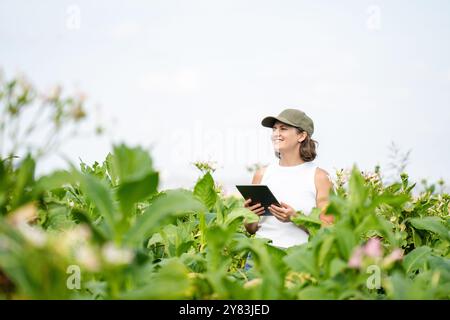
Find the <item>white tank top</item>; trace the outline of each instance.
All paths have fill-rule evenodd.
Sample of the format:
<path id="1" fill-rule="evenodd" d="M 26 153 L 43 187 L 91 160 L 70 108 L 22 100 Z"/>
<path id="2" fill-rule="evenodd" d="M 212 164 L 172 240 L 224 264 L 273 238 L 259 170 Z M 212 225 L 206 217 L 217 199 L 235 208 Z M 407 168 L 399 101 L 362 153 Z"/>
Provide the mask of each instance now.
<path id="1" fill-rule="evenodd" d="M 278 201 L 283 202 L 293 207 L 296 211 L 301 210 L 308 216 L 311 212 L 312 208 L 316 207 L 316 198 L 315 173 L 317 166 L 314 162 L 306 162 L 302 164 L 294 166 L 280 166 L 277 159 L 277 161 L 267 166 L 260 184 L 268 186 Z M 262 216 L 259 222 L 260 226 L 256 233 L 256 237 L 271 239 L 274 246 L 285 248 L 306 243 L 308 240 L 308 234 L 291 222 L 282 222 L 273 216 Z"/>

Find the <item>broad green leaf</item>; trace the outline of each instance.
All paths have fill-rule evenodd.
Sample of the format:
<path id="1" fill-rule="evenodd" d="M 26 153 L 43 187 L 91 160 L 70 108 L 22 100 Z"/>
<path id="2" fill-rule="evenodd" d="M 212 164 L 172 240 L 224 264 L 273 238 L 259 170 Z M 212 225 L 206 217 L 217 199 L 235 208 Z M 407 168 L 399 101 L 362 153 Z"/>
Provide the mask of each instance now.
<path id="1" fill-rule="evenodd" d="M 241 249 L 250 250 L 254 264 L 254 270 L 250 270 L 254 274 L 263 280 L 261 285 L 258 289 L 258 296 L 253 296 L 253 298 L 266 299 L 279 299 L 283 298 L 283 292 L 285 276 L 288 270 L 284 258 L 286 255 L 286 251 L 282 249 L 266 244 L 266 240 L 255 238 L 253 239 L 239 239 L 238 242 Z"/>
<path id="2" fill-rule="evenodd" d="M 91 292 L 92 294 L 93 299 L 98 299 L 106 296 L 107 295 L 107 291 L 108 285 L 106 281 L 90 280 L 91 281 L 87 281 L 84 285 L 84 289 L 85 288 Z"/>
<path id="3" fill-rule="evenodd" d="M 380 227 L 375 215 L 373 214 L 369 214 L 364 217 L 354 230 L 354 233 L 359 236 L 371 230 L 378 230 Z"/>
<path id="4" fill-rule="evenodd" d="M 107 232 L 103 231 L 105 230 L 104 224 L 100 226 L 97 226 L 90 216 L 85 212 L 76 208 L 74 209 L 73 209 L 71 213 L 73 220 L 77 223 L 83 223 L 87 225 L 90 229 L 92 233 L 94 239 L 98 242 L 102 243 L 106 241 L 108 237 L 107 233 L 108 229 L 106 228 Z"/>
<path id="5" fill-rule="evenodd" d="M 151 238 L 150 238 L 148 242 L 147 247 L 149 247 L 151 246 L 159 243 L 164 244 L 164 240 L 160 233 L 157 233 L 153 234 Z"/>
<path id="6" fill-rule="evenodd" d="M 227 243 L 228 242 L 232 239 L 235 230 L 232 228 L 228 228 L 225 226 L 220 225 L 216 225 L 211 227 L 206 230 L 206 236 L 208 247 L 208 248 L 212 248 L 216 250 L 222 250 Z"/>
<path id="7" fill-rule="evenodd" d="M 404 258 L 403 261 L 403 266 L 407 274 L 409 274 L 422 267 L 423 267 L 426 262 L 432 251 L 430 247 L 426 246 L 421 246 L 408 253 Z"/>
<path id="8" fill-rule="evenodd" d="M 305 272 L 310 274 L 316 277 L 318 277 L 319 268 L 317 267 L 312 250 L 305 245 L 296 248 L 283 258 L 285 262 L 292 270 L 299 272 Z"/>
<path id="9" fill-rule="evenodd" d="M 152 172 L 145 176 L 139 180 L 128 182 L 123 183 L 118 186 L 117 193 L 119 199 L 122 212 L 124 215 L 129 216 L 132 212 L 134 204 L 147 198 L 156 193 L 159 179 L 158 173 Z"/>
<path id="10" fill-rule="evenodd" d="M 410 224 L 417 229 L 429 231 L 437 234 L 444 239 L 450 240 L 448 239 L 450 239 L 449 235 L 450 229 L 446 226 L 444 221 L 440 218 L 436 216 L 427 216 L 429 217 L 417 218 L 413 218 L 409 219 Z"/>
<path id="11" fill-rule="evenodd" d="M 117 187 L 117 193 L 122 213 L 126 216 L 131 215 L 134 204 L 156 193 L 159 180 L 159 174 L 153 170 L 153 164 L 150 155 L 140 147 L 130 148 L 124 145 L 119 145 L 114 147 L 114 153 L 107 156 L 106 164 L 113 185 Z"/>
<path id="12" fill-rule="evenodd" d="M 318 266 L 321 267 L 324 265 L 325 261 L 328 257 L 329 260 L 331 258 L 330 255 L 329 255 L 334 243 L 334 239 L 335 240 L 333 235 L 329 235 L 328 237 L 325 237 L 324 241 L 323 241 L 318 254 Z"/>
<path id="13" fill-rule="evenodd" d="M 187 252 L 195 243 L 196 242 L 192 240 L 188 240 L 190 241 L 183 242 L 179 244 L 176 248 L 176 256 L 178 256 L 178 257 Z"/>
<path id="14" fill-rule="evenodd" d="M 230 196 L 228 196 L 223 199 L 223 203 L 226 208 L 230 210 L 234 210 L 235 209 L 243 206 L 242 199 L 232 195 Z"/>
<path id="15" fill-rule="evenodd" d="M 69 217 L 69 210 L 65 207 L 59 206 L 57 207 L 49 208 L 47 212 L 47 217 L 45 223 L 45 228 L 48 230 L 57 230 L 61 231 L 69 228 L 75 225 L 74 221 Z"/>
<path id="16" fill-rule="evenodd" d="M 379 226 L 379 229 L 385 237 L 390 243 L 392 245 L 398 247 L 399 245 L 398 241 L 395 237 L 393 231 L 393 225 L 392 223 L 381 216 L 375 216 Z"/>
<path id="17" fill-rule="evenodd" d="M 346 200 L 334 194 L 331 194 L 329 198 L 330 201 L 324 213 L 327 214 L 331 214 L 338 217 L 341 217 L 347 213 L 348 213 L 348 208 L 347 210 L 348 203 Z"/>
<path id="18" fill-rule="evenodd" d="M 355 164 L 352 170 L 351 176 L 349 182 L 349 192 L 348 199 L 350 204 L 353 209 L 360 208 L 364 207 L 366 200 L 368 196 L 368 189 L 364 185 L 364 179 Z"/>
<path id="19" fill-rule="evenodd" d="M 410 292 L 412 288 L 412 281 L 408 278 L 399 273 L 396 273 L 389 277 L 387 281 L 386 288 L 387 292 L 391 299 L 399 299 L 403 300 L 410 299 Z"/>
<path id="20" fill-rule="evenodd" d="M 432 255 L 428 257 L 428 261 L 430 269 L 431 270 L 435 272 L 439 272 L 440 273 L 440 277 L 441 283 L 446 283 L 448 288 L 450 287 L 450 258 Z M 447 290 L 447 295 L 450 295 L 450 289 L 448 292 Z"/>
<path id="21" fill-rule="evenodd" d="M 214 181 L 210 173 L 208 172 L 197 182 L 194 188 L 194 195 L 201 200 L 210 211 L 213 209 L 215 204 L 217 200 L 217 194 L 215 188 Z"/>
<path id="22" fill-rule="evenodd" d="M 177 259 L 172 259 L 164 261 L 159 272 L 152 274 L 149 278 L 148 284 L 138 289 L 123 294 L 120 298 L 123 299 L 188 299 L 194 294 L 192 283 L 189 275 L 190 271 L 182 262 Z"/>
<path id="23" fill-rule="evenodd" d="M 415 229 L 416 228 L 411 228 L 411 230 L 414 246 L 416 248 L 420 247 L 422 244 L 422 240 L 419 234 Z"/>
<path id="24" fill-rule="evenodd" d="M 301 290 L 298 294 L 297 298 L 301 300 L 325 300 L 332 299 L 332 297 L 328 290 L 324 288 L 316 286 L 311 286 Z"/>
<path id="25" fill-rule="evenodd" d="M 384 192 L 384 193 L 375 197 L 372 201 L 371 207 L 373 208 L 381 204 L 387 204 L 394 207 L 400 207 L 405 203 L 410 200 L 410 196 L 408 195 L 402 194 L 398 195 L 387 192 Z"/>
<path id="26" fill-rule="evenodd" d="M 197 252 L 198 253 L 183 253 L 180 257 L 180 261 L 181 261 L 192 270 L 195 272 L 205 272 L 207 269 L 207 262 L 203 254 L 201 254 Z"/>
<path id="27" fill-rule="evenodd" d="M 116 229 L 116 223 L 121 219 L 116 209 L 113 201 L 111 192 L 107 185 L 101 181 L 92 176 L 79 174 L 81 182 L 80 186 L 83 192 L 91 201 L 95 206 L 98 210 L 101 215 L 104 219 L 107 230 L 108 235 L 112 236 Z"/>
<path id="28" fill-rule="evenodd" d="M 344 225 L 337 225 L 335 228 L 335 235 L 337 243 L 339 250 L 340 251 L 343 258 L 348 261 L 352 253 L 353 249 L 357 244 L 357 240 L 355 235 L 351 229 Z"/>
<path id="29" fill-rule="evenodd" d="M 156 197 L 148 208 L 144 212 L 143 214 L 136 219 L 136 221 L 130 230 L 125 234 L 125 240 L 129 243 L 134 243 L 143 241 L 170 219 L 188 213 L 186 212 L 200 211 L 205 210 L 205 207 L 194 197 L 192 193 L 186 190 L 177 189 L 175 190 L 170 190 Z"/>
<path id="30" fill-rule="evenodd" d="M 142 149 L 141 147 L 131 148 L 122 144 L 114 147 L 114 151 L 108 165 L 111 170 L 111 177 L 117 177 L 119 184 L 132 181 L 140 180 L 152 172 L 154 172 L 153 167 L 153 163 L 149 153 Z"/>
<path id="31" fill-rule="evenodd" d="M 443 292 L 431 284 L 436 280 L 440 278 L 435 278 L 435 273 L 432 271 L 426 271 L 412 279 L 407 275 L 397 272 L 388 278 L 385 284 L 386 290 L 389 298 L 399 300 L 414 300 L 435 299 L 439 297 L 444 298 L 448 298 L 448 292 Z"/>
<path id="32" fill-rule="evenodd" d="M 341 259 L 336 257 L 332 259 L 330 264 L 330 268 L 329 273 L 330 271 L 330 277 L 334 277 L 335 276 L 345 269 L 347 267 L 347 263 L 346 263 Z"/>
<path id="33" fill-rule="evenodd" d="M 106 158 L 105 162 L 107 170 L 111 180 L 111 182 L 114 187 L 118 185 L 120 181 L 119 174 L 120 174 L 119 171 L 118 165 L 116 165 L 115 160 L 113 154 L 109 153 Z"/>
<path id="34" fill-rule="evenodd" d="M 237 219 L 242 218 L 243 218 L 244 222 L 247 223 L 252 223 L 257 222 L 259 221 L 259 217 L 254 213 L 246 208 L 237 208 L 227 215 L 225 219 L 225 224 L 228 225 L 230 224 Z"/>
<path id="35" fill-rule="evenodd" d="M 34 192 L 36 194 L 46 191 L 50 191 L 61 187 L 67 184 L 73 184 L 77 182 L 77 177 L 68 171 L 63 170 L 59 170 L 52 173 L 48 175 L 44 176 L 37 180 Z"/>
<path id="36" fill-rule="evenodd" d="M 23 204 L 29 201 L 29 197 L 26 196 L 26 188 L 31 187 L 34 181 L 34 176 L 35 168 L 36 164 L 34 159 L 28 154 L 21 163 L 19 167 L 16 172 L 15 182 L 12 193 L 11 208 L 12 210 Z"/>
<path id="37" fill-rule="evenodd" d="M 298 214 L 291 219 L 293 223 L 307 231 L 310 235 L 314 236 L 318 231 L 321 227 L 322 223 L 319 217 L 321 210 L 318 208 L 313 208 L 312 212 L 308 215 L 302 214 Z"/>

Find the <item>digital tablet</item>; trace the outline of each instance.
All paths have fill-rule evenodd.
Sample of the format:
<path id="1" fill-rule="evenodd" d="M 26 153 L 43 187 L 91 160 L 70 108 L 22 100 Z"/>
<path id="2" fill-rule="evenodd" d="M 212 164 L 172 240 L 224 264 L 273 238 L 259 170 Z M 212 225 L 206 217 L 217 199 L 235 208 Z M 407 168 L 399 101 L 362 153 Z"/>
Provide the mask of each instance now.
<path id="1" fill-rule="evenodd" d="M 280 203 L 278 201 L 270 190 L 267 185 L 257 185 L 251 184 L 253 185 L 236 185 L 236 187 L 241 194 L 246 200 L 250 198 L 252 201 L 250 205 L 254 205 L 260 203 L 265 209 L 264 216 L 272 215 L 268 209 L 269 206 L 273 204 L 277 205 L 281 207 Z"/>

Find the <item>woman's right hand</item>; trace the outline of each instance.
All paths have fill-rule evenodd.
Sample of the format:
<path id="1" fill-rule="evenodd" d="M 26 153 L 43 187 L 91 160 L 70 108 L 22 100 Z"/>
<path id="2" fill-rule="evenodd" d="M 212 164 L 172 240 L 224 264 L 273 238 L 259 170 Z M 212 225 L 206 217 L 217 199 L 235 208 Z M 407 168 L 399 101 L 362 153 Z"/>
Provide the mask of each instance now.
<path id="1" fill-rule="evenodd" d="M 264 213 L 265 209 L 266 208 L 262 207 L 260 203 L 256 204 L 252 206 L 250 206 L 250 204 L 252 200 L 249 197 L 244 203 L 244 207 L 250 210 L 254 213 L 260 216 Z"/>

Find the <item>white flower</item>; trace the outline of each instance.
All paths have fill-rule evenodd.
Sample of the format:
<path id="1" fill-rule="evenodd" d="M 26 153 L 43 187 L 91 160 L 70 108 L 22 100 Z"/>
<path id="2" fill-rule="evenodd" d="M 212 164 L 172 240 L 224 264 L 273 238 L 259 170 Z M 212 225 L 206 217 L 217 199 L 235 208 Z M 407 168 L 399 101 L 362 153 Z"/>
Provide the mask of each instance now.
<path id="1" fill-rule="evenodd" d="M 51 88 L 47 94 L 42 94 L 42 98 L 46 101 L 44 102 L 51 102 L 56 100 L 59 99 L 60 96 L 62 91 L 62 87 L 58 85 L 56 85 Z"/>
<path id="2" fill-rule="evenodd" d="M 64 240 L 70 245 L 77 244 L 75 243 L 81 242 L 85 242 L 89 240 L 91 236 L 91 233 L 90 228 L 83 224 L 81 224 L 74 227 L 75 228 L 69 230 L 64 233 Z"/>
<path id="3" fill-rule="evenodd" d="M 78 249 L 82 247 L 87 245 L 89 240 L 91 237 L 91 232 L 88 226 L 84 224 L 80 224 L 71 229 L 55 234 L 55 237 L 52 238 L 52 246 L 59 254 L 64 255 L 70 255 L 75 252 L 75 256 Z"/>
<path id="4" fill-rule="evenodd" d="M 37 247 L 42 247 L 46 244 L 47 240 L 47 236 L 46 236 L 45 232 L 35 227 L 33 227 L 27 224 L 27 223 L 22 222 L 17 225 L 17 228 L 26 240 L 32 244 Z"/>
<path id="5" fill-rule="evenodd" d="M 133 252 L 131 250 L 117 247 L 113 244 L 109 243 L 104 246 L 103 245 L 102 253 L 105 260 L 107 262 L 113 265 L 121 265 L 130 263 L 133 260 L 134 256 Z"/>
<path id="6" fill-rule="evenodd" d="M 38 216 L 37 209 L 34 203 L 30 203 L 23 206 L 22 206 L 13 212 L 9 215 L 8 220 L 11 224 L 16 225 L 22 224 L 22 223 L 26 224 L 37 219 Z"/>
<path id="7" fill-rule="evenodd" d="M 94 250 L 90 247 L 86 245 L 82 245 L 76 252 L 75 256 L 79 264 L 80 264 L 89 270 L 94 272 L 99 270 L 100 266 L 100 262 Z"/>

